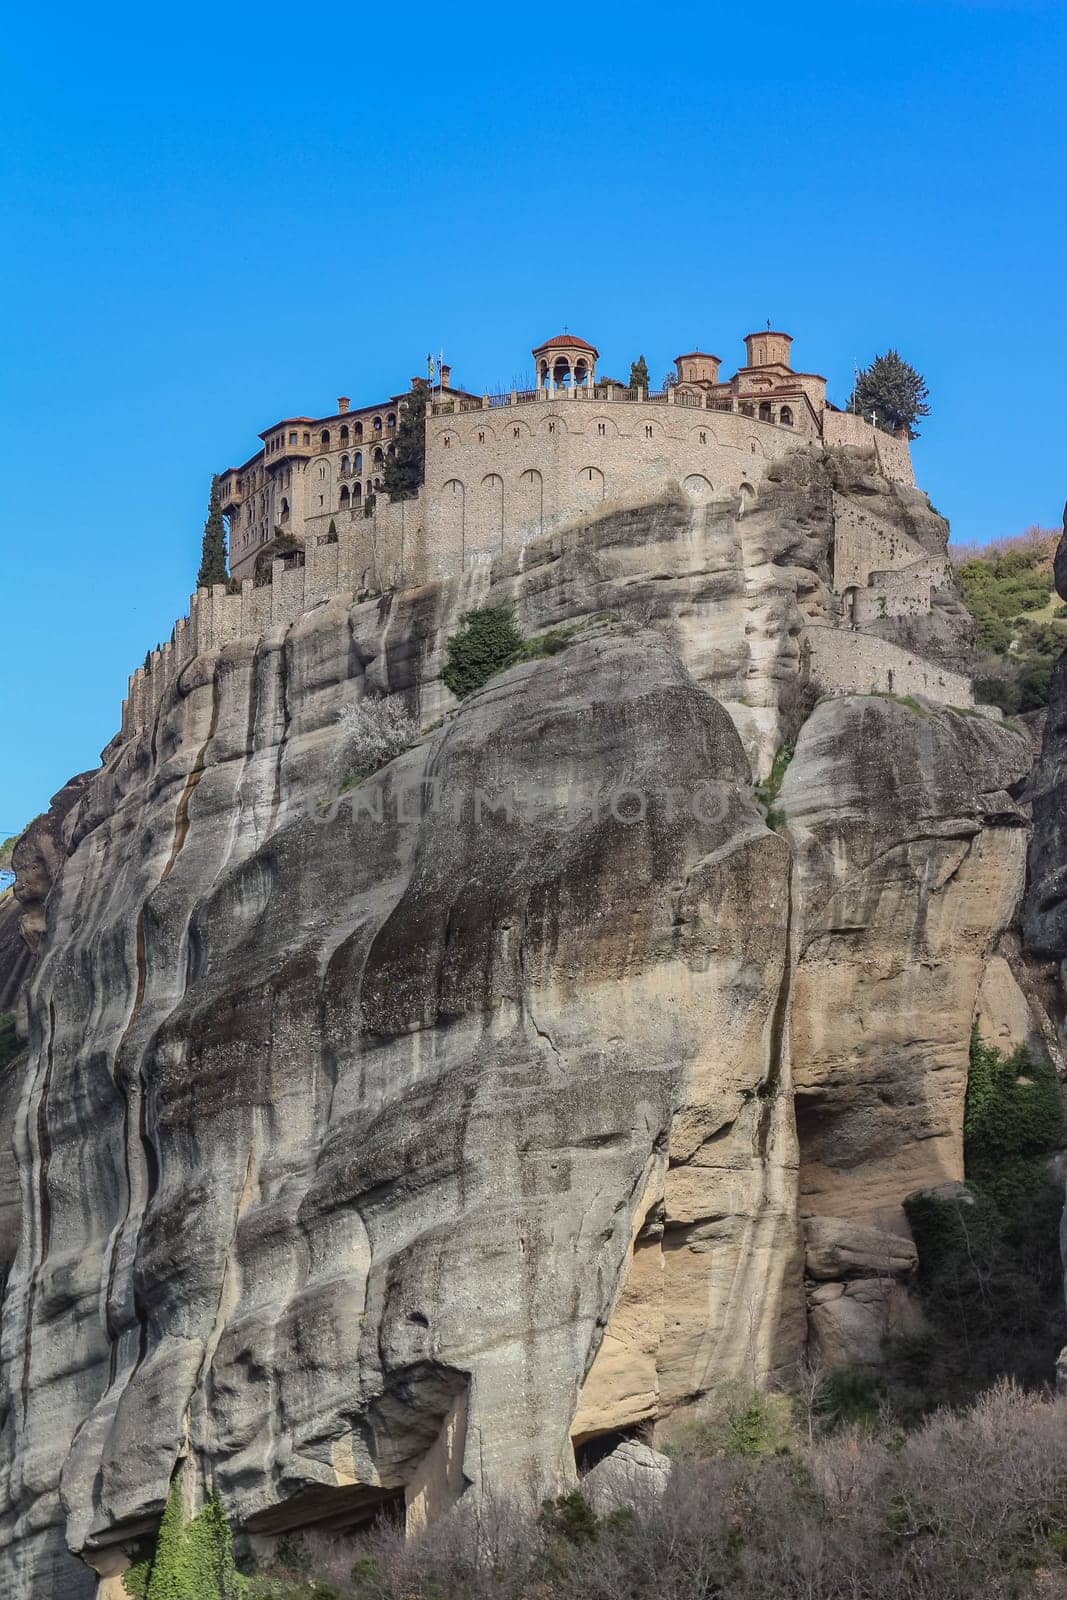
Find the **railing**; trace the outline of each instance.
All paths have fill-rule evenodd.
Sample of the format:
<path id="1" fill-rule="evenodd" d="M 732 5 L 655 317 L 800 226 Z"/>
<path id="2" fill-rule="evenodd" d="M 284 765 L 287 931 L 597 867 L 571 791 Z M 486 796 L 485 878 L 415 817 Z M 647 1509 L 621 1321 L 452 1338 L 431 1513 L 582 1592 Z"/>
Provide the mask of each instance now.
<path id="1" fill-rule="evenodd" d="M 746 410 L 746 403 L 735 398 L 714 398 L 705 394 L 679 390 L 672 385 L 659 391 L 647 392 L 641 388 L 624 388 L 609 384 L 586 388 L 549 390 L 545 388 L 519 390 L 482 397 L 431 401 L 430 411 L 433 416 L 455 415 L 539 402 L 597 401 L 660 405 L 674 405 L 693 410 L 704 410 L 737 415 L 749 421 L 795 429 L 796 423 L 781 422 L 778 418 L 757 415 L 754 410 Z M 319 453 L 325 453 L 327 447 L 322 446 Z"/>

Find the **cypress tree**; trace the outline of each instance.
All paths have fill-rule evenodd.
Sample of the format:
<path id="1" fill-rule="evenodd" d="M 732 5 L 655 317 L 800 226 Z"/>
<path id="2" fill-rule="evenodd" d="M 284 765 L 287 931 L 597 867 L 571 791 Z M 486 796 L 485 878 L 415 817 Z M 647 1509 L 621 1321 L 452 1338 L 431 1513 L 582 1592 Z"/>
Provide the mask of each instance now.
<path id="1" fill-rule="evenodd" d="M 416 496 L 424 478 L 425 452 L 425 407 L 427 396 L 425 380 L 414 380 L 412 389 L 399 403 L 399 417 L 394 454 L 386 459 L 383 473 L 382 490 L 395 500 L 412 498 Z"/>
<path id="2" fill-rule="evenodd" d="M 225 584 L 228 580 L 226 544 L 217 474 L 212 479 L 208 513 L 204 527 L 201 562 L 197 578 L 197 587 L 209 587 L 215 584 Z"/>
<path id="3" fill-rule="evenodd" d="M 630 389 L 641 389 L 647 394 L 649 388 L 649 372 L 646 360 L 642 353 L 637 361 L 631 364 L 629 385 Z"/>

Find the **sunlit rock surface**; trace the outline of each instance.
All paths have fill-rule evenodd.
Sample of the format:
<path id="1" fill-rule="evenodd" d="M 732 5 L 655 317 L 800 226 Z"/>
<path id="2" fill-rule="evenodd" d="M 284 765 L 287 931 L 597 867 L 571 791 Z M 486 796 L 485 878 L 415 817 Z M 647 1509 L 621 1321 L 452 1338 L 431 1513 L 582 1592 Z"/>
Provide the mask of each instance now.
<path id="1" fill-rule="evenodd" d="M 11 1143 L 0 1163 L 0 1244 L 9 1267 L 0 1313 L 4 1421 L 0 1447 L 0 1595 L 85 1595 L 159 1519 L 173 1474 L 218 1488 L 242 1536 L 261 1540 L 315 1523 L 344 1527 L 382 1503 L 405 1504 L 413 1526 L 480 1492 L 538 1495 L 574 1481 L 576 1449 L 695 1408 L 710 1391 L 786 1373 L 806 1342 L 803 1216 L 828 1218 L 843 1274 L 817 1293 L 857 1304 L 837 1343 L 871 1349 L 910 1254 L 899 1206 L 909 1189 L 959 1175 L 966 1042 L 983 969 L 1021 889 L 1026 820 L 1009 792 L 1028 767 L 1023 738 L 985 719 L 861 695 L 818 704 L 802 673 L 802 628 L 830 618 L 834 498 L 852 492 L 839 464 L 803 460 L 766 485 L 756 509 L 675 499 L 613 515 L 459 580 L 359 604 L 342 595 L 270 634 L 194 660 L 141 737 L 113 744 L 64 824 L 61 869 L 38 912 L 25 1067 L 0 1086 Z M 456 710 L 439 677 L 446 641 L 470 606 L 506 601 L 528 635 L 562 623 L 583 624 L 563 652 L 504 672 Z M 337 712 L 365 693 L 404 692 L 426 733 L 395 762 L 350 788 Z M 751 779 L 800 733 L 770 825 Z M 870 1261 L 842 1223 L 888 1232 L 888 1275 Z"/>

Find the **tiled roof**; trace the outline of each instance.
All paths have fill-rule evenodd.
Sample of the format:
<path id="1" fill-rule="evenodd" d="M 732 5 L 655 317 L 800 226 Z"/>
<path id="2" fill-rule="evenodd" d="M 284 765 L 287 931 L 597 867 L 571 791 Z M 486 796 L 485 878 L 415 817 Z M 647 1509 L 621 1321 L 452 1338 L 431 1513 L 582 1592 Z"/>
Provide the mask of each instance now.
<path id="1" fill-rule="evenodd" d="M 559 346 L 582 349 L 597 353 L 596 347 L 579 337 L 568 333 L 562 333 L 536 347 L 533 353 L 537 354 L 550 348 Z"/>

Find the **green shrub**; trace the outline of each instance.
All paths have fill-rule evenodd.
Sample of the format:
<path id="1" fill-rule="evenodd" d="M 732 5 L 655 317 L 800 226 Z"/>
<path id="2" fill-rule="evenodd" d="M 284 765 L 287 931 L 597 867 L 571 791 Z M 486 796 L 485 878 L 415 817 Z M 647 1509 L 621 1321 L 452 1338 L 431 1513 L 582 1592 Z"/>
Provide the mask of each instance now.
<path id="1" fill-rule="evenodd" d="M 234 1563 L 231 1534 L 222 1503 L 217 1496 L 212 1496 L 197 1515 L 187 1524 L 184 1519 L 180 1487 L 176 1482 L 170 1490 L 152 1557 L 140 1560 L 124 1574 L 124 1585 L 130 1594 L 144 1600 L 237 1600 L 248 1593 L 247 1581 L 238 1574 Z M 146 1563 L 150 1568 L 146 1585 L 143 1576 Z"/>
<path id="2" fill-rule="evenodd" d="M 547 1499 L 542 1502 L 539 1524 L 546 1533 L 561 1537 L 574 1546 L 591 1543 L 597 1539 L 599 1530 L 597 1515 L 579 1491 L 574 1491 L 553 1499 Z"/>
<path id="3" fill-rule="evenodd" d="M 785 775 L 795 752 L 794 746 L 787 744 L 779 747 L 773 760 L 771 770 L 766 780 L 754 786 L 758 801 L 765 807 L 768 826 L 774 830 L 785 821 L 784 813 L 775 806 L 784 781 Z"/>
<path id="4" fill-rule="evenodd" d="M 820 1380 L 815 1393 L 813 1410 L 828 1432 L 843 1427 L 872 1428 L 878 1421 L 885 1388 L 880 1379 L 869 1372 L 854 1368 L 842 1368 L 830 1372 Z"/>
<path id="5" fill-rule="evenodd" d="M 941 1400 L 962 1402 L 1005 1373 L 1028 1385 L 1047 1382 L 1064 1333 L 1059 1228 L 1064 1198 L 1048 1171 L 1048 1157 L 1065 1143 L 1065 1118 L 1058 1080 L 1048 1060 L 1034 1060 L 1023 1046 L 1007 1057 L 982 1041 L 976 1027 L 972 1032 L 964 1121 L 965 1192 L 957 1196 L 917 1195 L 905 1207 L 918 1250 L 920 1294 L 932 1334 L 927 1348 L 897 1361 L 897 1373 Z"/>
<path id="6" fill-rule="evenodd" d="M 463 698 L 479 689 L 496 673 L 515 659 L 523 644 L 523 637 L 515 622 L 510 606 L 500 605 L 476 609 L 464 614 L 460 631 L 449 638 L 447 645 L 447 662 L 442 673 L 443 682 L 457 698 Z"/>

